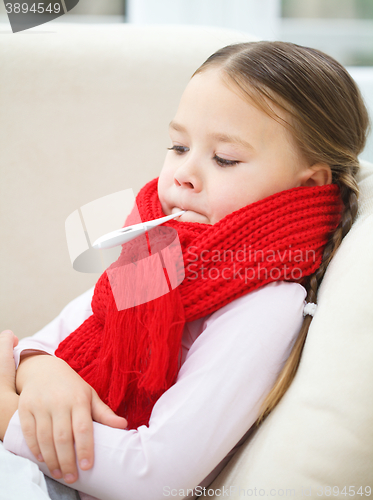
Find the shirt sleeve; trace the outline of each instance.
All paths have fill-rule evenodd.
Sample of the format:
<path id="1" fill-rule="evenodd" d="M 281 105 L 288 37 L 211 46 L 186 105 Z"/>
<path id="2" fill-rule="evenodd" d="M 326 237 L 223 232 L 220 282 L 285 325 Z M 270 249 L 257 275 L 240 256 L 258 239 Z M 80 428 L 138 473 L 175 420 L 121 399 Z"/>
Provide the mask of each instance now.
<path id="1" fill-rule="evenodd" d="M 33 351 L 41 351 L 53 355 L 60 342 L 65 339 L 68 335 L 74 331 L 92 314 L 91 303 L 94 289 L 93 287 L 69 303 L 61 312 L 58 316 L 33 336 L 22 339 L 14 350 L 14 357 L 16 368 L 18 368 L 21 354 Z"/>
<path id="2" fill-rule="evenodd" d="M 273 384 L 291 349 L 302 323 L 305 291 L 299 284 L 281 282 L 268 285 L 236 300 L 212 314 L 203 323 L 202 332 L 192 345 L 181 368 L 176 382 L 155 404 L 148 427 L 142 426 L 135 430 L 120 430 L 94 423 L 95 461 L 92 470 L 79 472 L 79 479 L 72 487 L 104 500 L 164 500 L 165 496 L 184 498 L 214 469 L 244 435 L 256 420 L 261 403 Z M 23 440 L 17 411 L 11 421 L 5 436 L 4 444 L 7 449 L 36 462 Z M 40 468 L 47 473 L 45 465 L 39 464 Z"/>

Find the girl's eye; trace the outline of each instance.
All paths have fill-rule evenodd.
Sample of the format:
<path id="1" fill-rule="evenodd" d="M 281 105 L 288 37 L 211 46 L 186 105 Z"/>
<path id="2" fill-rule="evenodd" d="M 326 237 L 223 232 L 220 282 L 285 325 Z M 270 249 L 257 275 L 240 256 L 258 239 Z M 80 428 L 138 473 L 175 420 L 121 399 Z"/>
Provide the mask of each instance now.
<path id="1" fill-rule="evenodd" d="M 188 151 L 189 149 L 189 148 L 182 146 L 180 146 L 176 145 L 170 148 L 166 148 L 169 150 L 174 150 L 177 154 L 181 154 Z"/>
<path id="2" fill-rule="evenodd" d="M 218 157 L 220 156 L 215 155 L 213 158 L 219 166 L 224 166 L 222 167 L 228 166 L 232 166 L 237 164 L 240 163 L 239 161 L 235 160 L 229 160 Z"/>

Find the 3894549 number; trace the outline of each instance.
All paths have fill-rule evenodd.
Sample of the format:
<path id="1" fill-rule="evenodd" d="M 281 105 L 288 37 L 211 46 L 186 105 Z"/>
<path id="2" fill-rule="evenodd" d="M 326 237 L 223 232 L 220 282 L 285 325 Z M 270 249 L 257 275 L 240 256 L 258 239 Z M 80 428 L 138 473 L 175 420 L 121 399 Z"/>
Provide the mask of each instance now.
<path id="1" fill-rule="evenodd" d="M 364 489 L 363 486 L 358 487 L 352 486 L 344 486 L 341 491 L 338 486 L 330 487 L 332 486 L 326 486 L 324 487 L 319 487 L 316 492 L 317 496 L 335 496 L 342 495 L 351 497 L 356 495 L 357 496 L 371 496 L 371 487 L 367 485 Z M 358 488 L 356 492 L 355 488 Z"/>
<path id="2" fill-rule="evenodd" d="M 41 2 L 37 3 L 34 3 L 30 5 L 27 3 L 5 3 L 6 12 L 9 14 L 44 14 L 42 13 L 51 14 L 56 13 L 56 14 L 60 13 L 61 7 L 61 3 L 48 3 Z"/>

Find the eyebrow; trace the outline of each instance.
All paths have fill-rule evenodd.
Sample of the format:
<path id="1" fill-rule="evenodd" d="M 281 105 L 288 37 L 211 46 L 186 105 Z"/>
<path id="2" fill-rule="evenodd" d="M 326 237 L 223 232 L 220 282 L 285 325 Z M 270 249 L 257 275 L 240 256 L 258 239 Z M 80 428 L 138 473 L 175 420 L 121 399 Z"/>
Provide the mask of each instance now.
<path id="1" fill-rule="evenodd" d="M 248 149 L 254 150 L 252 145 L 240 137 L 232 135 L 220 133 L 209 133 L 208 136 L 220 142 L 227 143 L 236 143 Z M 187 132 L 186 128 L 182 125 L 174 121 L 170 121 L 169 127 L 177 131 L 186 133 Z"/>

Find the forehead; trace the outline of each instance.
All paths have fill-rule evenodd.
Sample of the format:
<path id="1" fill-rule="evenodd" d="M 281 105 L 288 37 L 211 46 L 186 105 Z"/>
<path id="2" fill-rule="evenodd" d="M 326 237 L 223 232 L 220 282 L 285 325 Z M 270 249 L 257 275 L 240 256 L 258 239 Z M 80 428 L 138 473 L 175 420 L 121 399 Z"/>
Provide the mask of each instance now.
<path id="1" fill-rule="evenodd" d="M 210 68 L 194 75 L 188 84 L 183 94 L 175 117 L 170 124 L 170 130 L 185 131 L 186 126 L 193 126 L 203 121 L 211 128 L 236 128 L 236 132 L 249 126 L 259 127 L 259 122 L 276 126 L 276 121 L 283 125 L 285 119 L 276 120 L 276 116 L 281 114 L 281 110 L 277 109 L 273 112 L 269 112 L 251 96 L 256 94 L 254 89 L 249 89 L 245 91 L 219 68 Z M 268 107 L 275 108 L 274 104 L 269 103 Z"/>
<path id="2" fill-rule="evenodd" d="M 226 83 L 221 70 L 209 69 L 193 76 L 189 82 L 181 98 L 179 106 L 174 120 L 178 125 L 171 124 L 175 130 L 180 130 L 180 125 L 186 125 L 191 126 L 203 120 L 208 121 L 209 127 L 216 128 L 218 125 L 231 124 L 236 121 L 239 125 L 244 118 L 246 107 L 246 117 L 249 116 L 248 109 L 251 104 L 246 100 L 238 92 L 234 92 L 231 86 Z"/>
<path id="3" fill-rule="evenodd" d="M 188 134 L 194 132 L 199 137 L 213 138 L 221 142 L 237 143 L 246 148 L 257 149 L 263 147 L 279 147 L 279 140 L 295 151 L 299 149 L 293 134 L 290 114 L 264 95 L 259 93 L 248 83 L 237 84 L 223 69 L 213 67 L 196 74 L 190 80 L 182 96 L 178 110 L 170 125 L 170 134 L 174 131 Z"/>
<path id="4" fill-rule="evenodd" d="M 198 100 L 199 99 L 203 99 L 207 96 L 212 99 L 223 94 L 227 95 L 233 92 L 233 88 L 222 69 L 213 67 L 212 68 L 208 68 L 196 74 L 191 78 L 186 87 L 182 96 L 182 100 L 190 98 Z M 236 97 L 242 99 L 243 96 L 238 96 Z"/>
<path id="5" fill-rule="evenodd" d="M 235 107 L 236 111 L 242 109 L 246 109 L 250 106 L 256 108 L 259 112 L 263 112 L 286 127 L 290 121 L 290 117 L 292 106 L 288 103 L 284 103 L 282 99 L 266 87 L 255 87 L 241 75 L 237 78 L 221 68 L 213 66 L 209 67 L 194 75 L 189 82 L 181 98 L 178 111 L 182 111 L 184 107 L 206 108 L 209 103 L 216 108 L 229 114 L 229 108 Z"/>
<path id="6" fill-rule="evenodd" d="M 287 100 L 259 81 L 250 81 L 250 77 L 226 68 L 212 66 L 204 69 L 195 75 L 190 81 L 186 89 L 192 93 L 205 82 L 209 89 L 216 92 L 219 88 L 221 92 L 223 87 L 236 95 L 239 99 L 257 108 L 258 110 L 263 111 L 271 117 L 282 124 L 286 127 L 292 123 L 293 117 L 299 115 L 293 102 Z M 198 83 L 196 77 L 205 75 Z"/>

